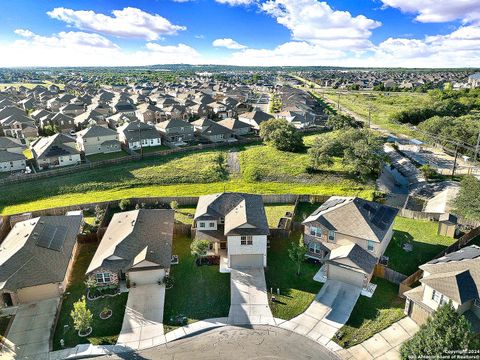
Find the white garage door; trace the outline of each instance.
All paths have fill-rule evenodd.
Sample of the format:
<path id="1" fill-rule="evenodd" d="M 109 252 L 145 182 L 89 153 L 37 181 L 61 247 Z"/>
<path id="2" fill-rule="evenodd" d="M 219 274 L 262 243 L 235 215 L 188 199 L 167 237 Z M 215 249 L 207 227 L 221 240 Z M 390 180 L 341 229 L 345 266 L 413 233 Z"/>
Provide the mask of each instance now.
<path id="1" fill-rule="evenodd" d="M 364 275 L 361 273 L 356 272 L 352 270 L 347 269 L 330 264 L 328 266 L 328 279 L 336 280 L 340 281 L 360 287 L 363 287 L 363 283 Z"/>
<path id="2" fill-rule="evenodd" d="M 247 255 L 231 255 L 230 260 L 230 267 L 234 268 L 247 267 L 263 267 L 263 255 L 261 254 L 249 254 Z"/>

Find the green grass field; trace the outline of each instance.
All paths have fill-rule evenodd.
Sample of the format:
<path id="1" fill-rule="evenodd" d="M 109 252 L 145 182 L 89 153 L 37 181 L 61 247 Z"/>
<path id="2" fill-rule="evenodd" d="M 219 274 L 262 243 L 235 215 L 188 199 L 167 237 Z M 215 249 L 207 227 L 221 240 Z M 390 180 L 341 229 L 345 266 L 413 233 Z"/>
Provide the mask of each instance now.
<path id="1" fill-rule="evenodd" d="M 86 156 L 86 157 L 89 161 L 94 162 L 108 160 L 113 159 L 122 158 L 129 155 L 124 151 L 122 149 L 121 151 L 110 153 L 102 153 L 90 155 Z"/>
<path id="2" fill-rule="evenodd" d="M 455 239 L 439 235 L 437 236 L 438 222 L 433 222 L 396 217 L 394 225 L 394 233 L 391 241 L 385 252 L 385 256 L 389 256 L 389 261 L 388 265 L 390 268 L 408 276 L 415 272 L 419 266 L 430 260 L 451 244 L 455 242 Z M 410 253 L 403 250 L 403 244 L 408 243 L 413 244 L 413 249 Z"/>
<path id="3" fill-rule="evenodd" d="M 265 205 L 265 210 L 268 223 L 270 228 L 276 228 L 278 225 L 280 218 L 284 217 L 286 212 L 290 212 L 293 213 L 294 208 L 294 204 L 267 204 L 269 205 Z"/>
<path id="4" fill-rule="evenodd" d="M 276 298 L 276 302 L 271 302 L 269 293 L 270 308 L 274 317 L 289 320 L 305 311 L 321 288 L 322 284 L 313 280 L 313 277 L 319 269 L 320 265 L 305 262 L 302 266 L 300 277 L 296 275 L 296 264 L 291 261 L 288 255 L 288 249 L 293 241 L 299 241 L 301 233 L 293 233 L 291 237 L 287 239 L 275 239 L 271 241 L 267 256 L 267 268 L 265 272 L 268 293 L 272 287 Z M 277 295 L 277 288 L 279 288 L 281 295 Z"/>
<path id="5" fill-rule="evenodd" d="M 399 133 L 414 136 L 418 136 L 415 132 L 405 125 L 398 124 L 391 121 L 391 116 L 395 113 L 410 107 L 421 105 L 428 101 L 428 95 L 423 93 L 403 92 L 371 92 L 367 93 L 363 92 L 350 91 L 349 93 L 340 93 L 340 104 L 351 111 L 358 114 L 364 118 L 368 118 L 368 111 L 370 106 L 372 108 L 371 115 L 371 122 L 394 133 Z M 338 99 L 337 90 L 327 90 L 322 92 L 329 100 L 336 103 Z"/>
<path id="6" fill-rule="evenodd" d="M 284 153 L 263 145 L 240 148 L 240 162 L 251 161 L 253 167 L 258 168 L 263 179 L 254 183 L 241 177 L 229 178 L 225 163 L 218 162 L 221 157 L 225 158 L 226 153 L 224 149 L 187 152 L 152 158 L 148 158 L 62 176 L 54 176 L 36 181 L 1 186 L 0 211 L 3 215 L 69 205 L 134 197 L 175 196 L 196 196 L 215 192 L 234 191 L 263 194 L 289 193 L 296 194 L 339 195 L 354 195 L 369 199 L 373 198 L 374 190 L 373 184 L 362 184 L 340 172 L 327 171 L 311 175 L 304 172 L 308 162 L 307 154 L 298 154 Z M 269 160 L 255 158 L 262 155 Z"/>
<path id="7" fill-rule="evenodd" d="M 177 321 L 179 318 L 186 317 L 189 323 L 208 318 L 228 316 L 230 305 L 230 274 L 219 273 L 219 266 L 203 266 L 199 267 L 195 265 L 193 257 L 190 252 L 190 247 L 191 241 L 190 237 L 181 235 L 174 238 L 172 254 L 179 255 L 179 264 L 171 266 L 171 275 L 174 280 L 174 285 L 172 289 L 166 290 L 166 294 L 164 310 L 164 324 L 165 332 L 171 331 L 182 324 Z"/>
<path id="8" fill-rule="evenodd" d="M 73 325 L 73 321 L 70 314 L 73 308 L 73 303 L 77 301 L 84 295 L 86 295 L 85 273 L 97 248 L 98 244 L 79 244 L 80 248 L 78 257 L 73 265 L 71 282 L 67 288 L 64 297 L 53 339 L 53 346 L 54 350 L 61 350 L 60 340 L 64 338 L 65 347 L 73 347 L 79 344 L 85 343 L 100 344 L 115 344 L 121 329 L 128 294 L 124 293 L 113 297 L 108 297 L 91 301 L 87 300 L 87 307 L 92 312 L 93 318 L 92 327 L 93 331 L 91 335 L 87 337 L 79 337 Z M 112 316 L 108 319 L 102 320 L 98 317 L 104 307 L 109 307 L 113 312 Z"/>

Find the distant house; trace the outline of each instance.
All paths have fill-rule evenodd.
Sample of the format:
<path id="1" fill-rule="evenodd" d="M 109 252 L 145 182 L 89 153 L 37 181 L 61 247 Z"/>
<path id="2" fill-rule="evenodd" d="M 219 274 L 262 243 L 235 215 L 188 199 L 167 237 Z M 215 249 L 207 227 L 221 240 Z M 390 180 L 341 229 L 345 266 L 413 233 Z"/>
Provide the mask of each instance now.
<path id="1" fill-rule="evenodd" d="M 306 256 L 321 261 L 324 265 L 324 273 L 327 279 L 339 280 L 366 289 L 373 274 L 374 267 L 386 249 L 392 237 L 394 220 L 398 210 L 384 205 L 358 198 L 333 196 L 329 199 L 303 221 L 304 229 L 304 243 L 308 250 Z"/>
<path id="2" fill-rule="evenodd" d="M 86 111 L 86 107 L 82 105 L 72 104 L 67 104 L 59 109 L 60 112 L 66 115 L 73 117 L 75 117 L 85 112 Z"/>
<path id="3" fill-rule="evenodd" d="M 446 255 L 440 258 L 430 261 L 419 267 L 423 272 L 423 277 L 419 280 L 420 285 L 404 293 L 406 298 L 405 313 L 407 315 L 420 325 L 424 324 L 429 316 L 441 305 L 451 302 L 453 307 L 459 314 L 463 314 L 472 324 L 476 332 L 480 334 L 480 247 L 472 245 L 460 250 Z"/>
<path id="4" fill-rule="evenodd" d="M 135 118 L 136 111 L 137 109 L 135 105 L 127 101 L 119 101 L 114 107 L 115 112 L 124 114 L 125 115 L 131 118 Z"/>
<path id="5" fill-rule="evenodd" d="M 468 77 L 468 84 L 471 86 L 469 87 L 475 88 L 480 87 L 480 73 L 476 73 L 471 75 Z"/>
<path id="6" fill-rule="evenodd" d="M 0 110 L 0 134 L 2 131 L 5 136 L 21 139 L 33 138 L 38 136 L 38 129 L 36 125 L 34 120 L 26 115 L 25 111 L 15 106 L 7 106 Z"/>
<path id="7" fill-rule="evenodd" d="M 128 146 L 129 149 L 136 150 L 142 147 L 150 147 L 157 146 L 161 145 L 161 136 L 159 131 L 154 127 L 145 123 L 138 121 L 134 121 L 129 123 L 126 123 L 118 128 L 117 131 L 119 134 L 119 140 L 123 143 Z"/>
<path id="8" fill-rule="evenodd" d="M 260 110 L 253 110 L 255 111 L 248 112 L 241 114 L 238 118 L 239 120 L 248 124 L 254 129 L 258 131 L 260 127 L 260 124 L 266 121 L 274 118 L 273 116 Z"/>
<path id="9" fill-rule="evenodd" d="M 68 216 L 43 216 L 16 223 L 10 232 L 2 243 L 2 249 L 0 253 L 0 292 L 2 296 L 0 307 L 7 307 L 61 296 L 66 288 L 75 257 L 77 240 L 77 236 L 81 230 L 83 219 L 83 215 L 70 215 Z"/>
<path id="10" fill-rule="evenodd" d="M 41 122 L 42 128 L 48 125 L 52 125 L 56 128 L 63 133 L 71 133 L 75 128 L 75 119 L 72 117 L 62 113 L 56 113 L 49 116 L 42 118 Z"/>
<path id="11" fill-rule="evenodd" d="M 246 123 L 236 119 L 232 118 L 227 118 L 225 119 L 220 121 L 217 123 L 225 127 L 233 132 L 235 136 L 239 136 L 246 135 L 252 132 L 252 126 Z"/>
<path id="12" fill-rule="evenodd" d="M 59 167 L 78 164 L 81 162 L 80 152 L 77 149 L 75 139 L 65 134 L 57 134 L 52 136 L 40 138 L 31 144 L 32 153 L 39 167 L 43 169 L 55 167 Z"/>
<path id="13" fill-rule="evenodd" d="M 209 195 L 200 196 L 194 218 L 195 238 L 210 241 L 210 252 L 217 255 L 225 255 L 227 259 L 227 266 L 231 268 L 244 267 L 267 267 L 267 237 L 270 233 L 264 207 L 262 196 L 240 193 L 220 193 Z"/>
<path id="14" fill-rule="evenodd" d="M 284 110 L 276 115 L 277 118 L 286 120 L 293 125 L 298 129 L 302 129 L 314 126 L 315 124 L 315 115 L 308 112 L 296 110 Z"/>
<path id="15" fill-rule="evenodd" d="M 182 145 L 195 139 L 195 129 L 193 125 L 183 120 L 177 119 L 173 119 L 161 122 L 156 125 L 156 129 L 159 130 L 165 143 L 168 143 L 174 145 Z"/>
<path id="16" fill-rule="evenodd" d="M 154 284 L 162 281 L 164 277 L 169 271 L 171 262 L 174 219 L 174 210 L 146 209 L 141 209 L 119 213 L 114 215 L 93 257 L 87 270 L 87 275 L 95 280 L 99 286 L 117 284 L 122 280 L 128 279 L 132 285 Z"/>
<path id="17" fill-rule="evenodd" d="M 121 151 L 119 136 L 117 132 L 111 129 L 101 126 L 95 125 L 76 133 L 77 138 L 76 139 L 77 145 L 79 150 L 85 153 L 85 155 L 90 155 L 100 153 L 109 153 Z"/>
<path id="18" fill-rule="evenodd" d="M 220 142 L 235 141 L 233 135 L 233 131 L 219 124 L 212 120 L 206 118 L 202 118 L 191 123 L 195 128 L 196 133 L 202 138 L 208 141 L 213 142 Z"/>
<path id="19" fill-rule="evenodd" d="M 136 110 L 136 117 L 141 121 L 148 123 L 158 123 L 166 119 L 166 115 L 164 111 L 156 106 L 149 103 L 143 103 L 138 106 Z"/>

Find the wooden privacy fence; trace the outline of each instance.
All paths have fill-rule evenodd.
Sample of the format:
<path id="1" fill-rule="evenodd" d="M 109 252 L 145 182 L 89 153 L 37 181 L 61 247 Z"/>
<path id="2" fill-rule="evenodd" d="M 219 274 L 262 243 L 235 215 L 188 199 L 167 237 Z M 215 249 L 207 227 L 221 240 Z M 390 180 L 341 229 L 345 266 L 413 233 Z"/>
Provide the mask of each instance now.
<path id="1" fill-rule="evenodd" d="M 392 269 L 387 267 L 387 266 L 378 263 L 375 267 L 374 272 L 374 276 L 382 278 L 396 284 L 399 284 L 407 278 L 407 276 Z"/>

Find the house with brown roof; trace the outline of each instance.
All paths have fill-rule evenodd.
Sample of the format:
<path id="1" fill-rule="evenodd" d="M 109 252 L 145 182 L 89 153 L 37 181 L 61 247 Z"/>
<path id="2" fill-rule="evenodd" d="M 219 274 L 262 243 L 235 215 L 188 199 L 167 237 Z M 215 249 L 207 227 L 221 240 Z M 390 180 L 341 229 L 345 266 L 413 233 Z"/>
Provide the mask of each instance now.
<path id="1" fill-rule="evenodd" d="M 329 199 L 303 221 L 304 229 L 303 237 L 304 243 L 307 248 L 307 257 L 315 259 L 322 263 L 321 273 L 324 278 L 337 280 L 367 289 L 376 264 L 386 249 L 393 235 L 393 223 L 398 210 L 381 204 L 354 197 L 344 197 L 334 196 Z"/>
<path id="2" fill-rule="evenodd" d="M 426 322 L 429 316 L 441 305 L 451 302 L 452 306 L 459 314 L 463 314 L 470 322 L 476 332 L 480 332 L 480 247 L 472 245 L 428 262 L 419 268 L 423 271 L 423 275 L 419 281 L 420 285 L 404 293 L 406 298 L 405 313 L 407 315 L 420 325 Z"/>
<path id="3" fill-rule="evenodd" d="M 91 261 L 86 273 L 90 277 L 96 280 L 98 286 L 117 284 L 122 280 L 128 279 L 131 284 L 152 284 L 160 282 L 169 271 L 171 262 L 174 219 L 174 210 L 164 209 L 141 209 L 114 214 L 112 219 Z"/>

